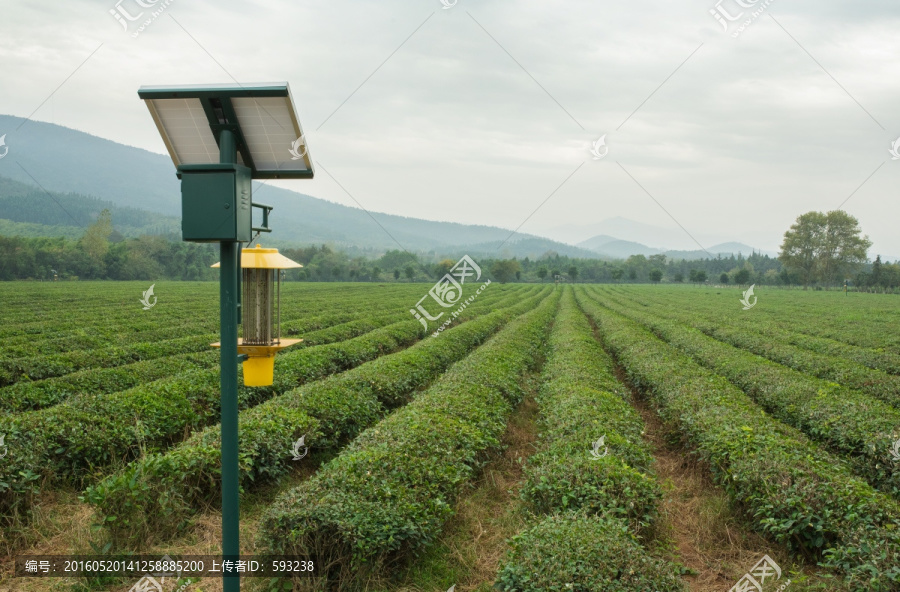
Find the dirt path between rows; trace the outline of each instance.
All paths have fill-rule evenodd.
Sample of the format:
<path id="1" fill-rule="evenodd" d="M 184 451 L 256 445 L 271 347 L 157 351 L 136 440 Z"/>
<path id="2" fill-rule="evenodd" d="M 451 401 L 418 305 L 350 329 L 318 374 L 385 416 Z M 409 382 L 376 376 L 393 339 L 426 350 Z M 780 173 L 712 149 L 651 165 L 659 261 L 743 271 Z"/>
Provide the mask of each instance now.
<path id="1" fill-rule="evenodd" d="M 684 578 L 691 592 L 728 591 L 765 553 L 774 556 L 773 545 L 747 527 L 730 507 L 728 497 L 711 480 L 708 467 L 694 459 L 688 450 L 684 449 L 647 401 L 633 391 L 633 404 L 641 415 L 645 424 L 645 439 L 651 446 L 658 479 L 663 489 L 663 498 L 660 504 L 660 518 L 657 530 L 658 540 L 669 548 L 670 558 L 681 563 L 697 575 L 688 575 Z"/>

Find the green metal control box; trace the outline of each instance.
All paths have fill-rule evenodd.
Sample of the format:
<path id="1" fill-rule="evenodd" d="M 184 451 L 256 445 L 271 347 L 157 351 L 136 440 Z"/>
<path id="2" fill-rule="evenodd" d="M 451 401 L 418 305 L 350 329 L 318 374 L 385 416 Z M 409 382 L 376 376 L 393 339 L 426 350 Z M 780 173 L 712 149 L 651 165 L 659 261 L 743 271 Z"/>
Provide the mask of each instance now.
<path id="1" fill-rule="evenodd" d="M 182 202 L 182 232 L 184 241 L 199 242 L 215 242 L 224 241 L 249 242 L 252 237 L 251 194 L 251 172 L 249 167 L 236 164 L 204 164 L 200 165 L 183 165 L 178 167 L 178 175 L 181 180 Z"/>

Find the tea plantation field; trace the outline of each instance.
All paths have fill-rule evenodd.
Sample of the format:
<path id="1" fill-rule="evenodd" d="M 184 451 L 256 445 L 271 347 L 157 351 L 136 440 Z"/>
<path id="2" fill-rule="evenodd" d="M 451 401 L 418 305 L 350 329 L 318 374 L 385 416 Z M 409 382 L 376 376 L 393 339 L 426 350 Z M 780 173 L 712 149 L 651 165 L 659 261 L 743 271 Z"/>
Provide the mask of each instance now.
<path id="1" fill-rule="evenodd" d="M 900 591 L 900 298 L 889 295 L 759 289 L 747 307 L 738 287 L 491 284 L 437 334 L 450 312 L 426 327 L 409 312 L 431 287 L 425 284 L 287 283 L 282 287 L 282 335 L 305 340 L 277 355 L 272 387 L 239 387 L 242 552 L 314 557 L 315 578 L 244 578 L 247 590 L 447 590 L 660 592 L 718 590 L 834 590 Z M 217 283 L 160 282 L 151 308 L 139 302 L 146 285 L 128 282 L 0 283 L 0 590 L 130 590 L 136 581 L 123 578 L 13 578 L 16 555 L 117 554 L 196 555 L 220 553 L 219 360 Z M 221 590 L 220 579 L 168 577 L 161 587 L 182 592 Z M 299 438 L 308 454 L 294 459 Z"/>

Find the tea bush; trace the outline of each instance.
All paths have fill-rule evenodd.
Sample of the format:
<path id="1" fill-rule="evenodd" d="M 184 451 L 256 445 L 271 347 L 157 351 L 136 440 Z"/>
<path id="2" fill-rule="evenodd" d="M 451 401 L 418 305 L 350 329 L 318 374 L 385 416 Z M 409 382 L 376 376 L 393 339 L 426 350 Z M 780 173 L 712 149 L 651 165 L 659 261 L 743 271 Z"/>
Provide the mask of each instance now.
<path id="1" fill-rule="evenodd" d="M 521 380 L 539 362 L 550 323 L 558 301 L 558 291 L 533 310 L 513 322 L 469 356 L 456 364 L 425 392 L 377 424 L 358 435 L 340 455 L 322 467 L 310 480 L 279 496 L 263 517 L 261 544 L 274 553 L 311 553 L 332 566 L 328 576 L 358 580 L 432 543 L 452 513 L 452 502 L 461 486 L 469 480 L 498 446 L 512 408 L 523 396 Z"/>

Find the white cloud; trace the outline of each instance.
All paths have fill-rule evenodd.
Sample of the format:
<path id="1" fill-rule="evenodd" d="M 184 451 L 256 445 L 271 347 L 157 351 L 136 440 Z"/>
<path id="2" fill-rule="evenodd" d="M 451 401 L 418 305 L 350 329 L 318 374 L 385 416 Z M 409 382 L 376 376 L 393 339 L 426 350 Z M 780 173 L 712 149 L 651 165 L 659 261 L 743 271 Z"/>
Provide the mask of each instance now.
<path id="1" fill-rule="evenodd" d="M 900 86 L 899 10 L 888 0 L 860 4 L 775 0 L 768 10 L 821 65 L 817 65 L 771 17 L 763 15 L 736 39 L 729 38 L 708 13 L 713 1 L 600 3 L 585 0 L 504 2 L 461 0 L 448 11 L 437 0 L 337 1 L 236 1 L 205 3 L 177 0 L 135 40 L 107 12 L 116 4 L 75 0 L 52 6 L 20 2 L 5 8 L 0 30 L 0 113 L 29 116 L 101 42 L 102 47 L 33 117 L 160 153 L 164 148 L 135 90 L 144 84 L 289 80 L 312 153 L 367 209 L 443 220 L 516 227 L 583 161 L 583 167 L 522 229 L 537 234 L 565 224 L 622 216 L 651 224 L 676 225 L 615 163 L 619 160 L 687 229 L 735 238 L 773 251 L 783 230 L 803 211 L 836 208 L 881 162 L 887 162 L 845 205 L 875 242 L 873 251 L 900 257 L 900 238 L 894 230 L 898 207 L 895 197 L 900 162 L 891 161 L 886 150 L 900 131 L 895 105 Z M 314 180 L 279 184 L 347 205 L 355 205 L 327 174 Z M 611 155 L 602 161 L 591 161 L 586 146 L 605 132 Z M 702 47 L 665 84 L 661 83 L 702 43 Z"/>

